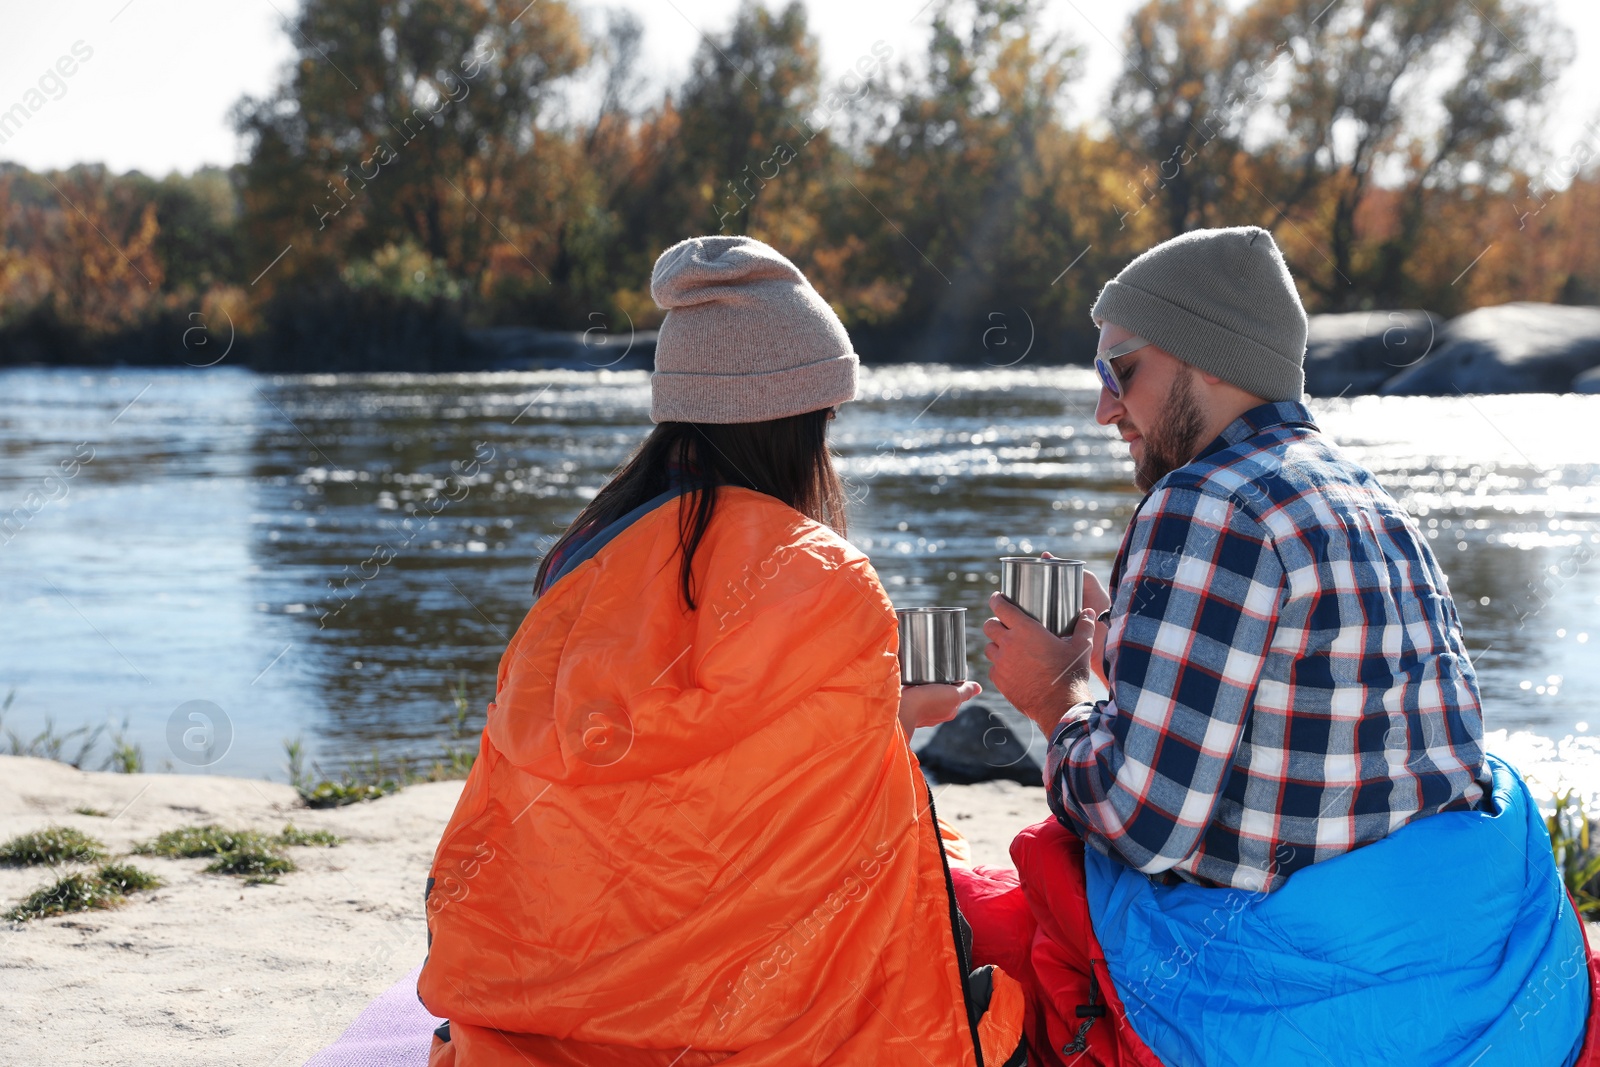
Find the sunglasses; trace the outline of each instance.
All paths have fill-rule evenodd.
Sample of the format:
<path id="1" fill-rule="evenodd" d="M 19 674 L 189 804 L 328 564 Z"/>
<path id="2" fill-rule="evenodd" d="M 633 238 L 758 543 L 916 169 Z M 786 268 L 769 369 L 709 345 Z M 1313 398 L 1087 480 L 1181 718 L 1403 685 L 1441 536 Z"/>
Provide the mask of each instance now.
<path id="1" fill-rule="evenodd" d="M 1121 399 L 1123 395 L 1123 384 L 1109 361 L 1154 344 L 1139 337 L 1132 337 L 1102 352 L 1097 352 L 1094 361 L 1094 367 L 1103 386 L 1114 398 Z"/>

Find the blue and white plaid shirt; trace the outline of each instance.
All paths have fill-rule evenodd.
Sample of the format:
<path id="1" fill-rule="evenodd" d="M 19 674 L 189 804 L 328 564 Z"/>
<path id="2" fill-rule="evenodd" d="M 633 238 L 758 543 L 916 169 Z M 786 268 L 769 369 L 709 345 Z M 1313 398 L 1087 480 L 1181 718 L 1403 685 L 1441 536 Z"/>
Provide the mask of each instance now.
<path id="1" fill-rule="evenodd" d="M 1366 845 L 1427 814 L 1480 807 L 1490 786 L 1478 689 L 1444 575 L 1415 523 L 1369 473 L 1323 438 L 1302 403 L 1260 405 L 1237 419 L 1190 464 L 1160 479 L 1140 505 L 1124 539 L 1111 578 L 1112 610 L 1105 659 L 1111 699 L 1074 709 L 1052 739 L 1045 771 L 1052 810 L 1092 846 L 1151 876 L 1168 872 L 1197 884 L 1272 892 L 1298 869 Z"/>

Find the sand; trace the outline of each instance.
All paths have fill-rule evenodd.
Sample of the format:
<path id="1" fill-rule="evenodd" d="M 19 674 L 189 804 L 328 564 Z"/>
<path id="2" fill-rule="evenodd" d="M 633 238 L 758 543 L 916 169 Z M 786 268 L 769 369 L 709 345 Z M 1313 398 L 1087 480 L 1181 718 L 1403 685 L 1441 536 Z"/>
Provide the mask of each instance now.
<path id="1" fill-rule="evenodd" d="M 460 793 L 460 782 L 417 785 L 372 803 L 331 810 L 306 810 L 288 785 L 214 776 L 83 772 L 42 758 L 0 757 L 0 839 L 53 824 L 77 827 L 119 852 L 172 828 L 206 822 L 278 833 L 289 820 L 302 829 L 328 829 L 346 839 L 338 848 L 289 850 L 300 869 L 272 885 L 245 886 L 238 878 L 202 873 L 207 860 L 137 857 L 134 862 L 167 882 L 161 889 L 134 895 L 124 907 L 0 926 L 0 1031 L 6 1034 L 6 1063 L 297 1066 L 337 1036 L 366 1003 L 421 962 L 425 949 L 422 888 L 432 851 Z M 937 788 L 938 813 L 969 837 L 973 862 L 1010 864 L 1005 850 L 1016 831 L 1049 815 L 1042 791 L 1006 782 Z M 53 878 L 47 868 L 0 868 L 0 900 L 6 908 Z M 79 807 L 99 808 L 106 816 L 75 814 Z"/>

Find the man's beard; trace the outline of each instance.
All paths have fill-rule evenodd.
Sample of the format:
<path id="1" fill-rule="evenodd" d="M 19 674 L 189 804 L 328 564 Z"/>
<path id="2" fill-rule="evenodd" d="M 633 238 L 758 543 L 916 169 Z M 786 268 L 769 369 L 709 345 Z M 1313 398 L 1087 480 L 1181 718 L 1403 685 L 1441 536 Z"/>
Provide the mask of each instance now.
<path id="1" fill-rule="evenodd" d="M 1194 370 L 1186 366 L 1180 370 L 1168 395 L 1162 413 L 1143 435 L 1144 447 L 1142 460 L 1137 461 L 1134 480 L 1136 487 L 1145 492 L 1168 474 L 1188 464 L 1198 452 L 1201 436 L 1204 431 L 1204 418 L 1196 400 L 1192 386 Z"/>

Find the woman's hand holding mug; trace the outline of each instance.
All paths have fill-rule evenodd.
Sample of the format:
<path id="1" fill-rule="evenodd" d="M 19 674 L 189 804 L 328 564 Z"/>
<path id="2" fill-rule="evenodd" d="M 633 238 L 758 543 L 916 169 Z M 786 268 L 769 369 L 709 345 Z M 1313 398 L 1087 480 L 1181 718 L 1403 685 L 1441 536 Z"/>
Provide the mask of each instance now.
<path id="1" fill-rule="evenodd" d="M 954 718 L 963 704 L 975 698 L 983 691 L 977 682 L 969 680 L 959 684 L 928 684 L 902 687 L 899 718 L 908 739 L 916 728 L 939 725 Z"/>

